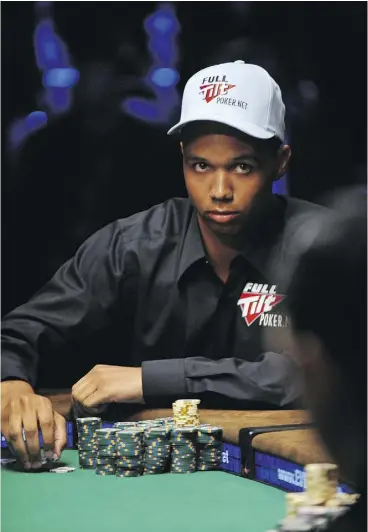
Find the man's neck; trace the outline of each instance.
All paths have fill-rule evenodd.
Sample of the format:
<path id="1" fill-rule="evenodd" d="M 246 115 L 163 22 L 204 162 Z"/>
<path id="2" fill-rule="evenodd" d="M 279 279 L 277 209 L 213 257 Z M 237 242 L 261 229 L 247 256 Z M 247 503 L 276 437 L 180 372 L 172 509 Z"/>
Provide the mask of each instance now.
<path id="1" fill-rule="evenodd" d="M 246 248 L 252 249 L 254 245 L 254 241 L 259 239 L 260 235 L 265 229 L 264 224 L 269 225 L 272 221 L 272 216 L 278 212 L 279 204 L 278 200 L 271 195 L 263 204 L 262 209 L 255 213 L 249 218 L 248 222 L 250 230 L 237 235 L 223 235 L 215 234 L 211 229 L 199 215 L 197 217 L 202 238 L 208 259 L 218 276 L 225 282 L 228 278 L 231 261 L 238 255 L 246 250 Z M 265 212 L 267 215 L 265 219 Z"/>
<path id="2" fill-rule="evenodd" d="M 198 222 L 202 237 L 203 242 L 206 252 L 207 257 L 212 267 L 223 282 L 226 282 L 229 275 L 230 265 L 233 259 L 239 254 L 242 249 L 239 238 L 231 237 L 225 235 L 222 237 L 214 233 L 201 218 L 202 217 L 198 216 Z"/>

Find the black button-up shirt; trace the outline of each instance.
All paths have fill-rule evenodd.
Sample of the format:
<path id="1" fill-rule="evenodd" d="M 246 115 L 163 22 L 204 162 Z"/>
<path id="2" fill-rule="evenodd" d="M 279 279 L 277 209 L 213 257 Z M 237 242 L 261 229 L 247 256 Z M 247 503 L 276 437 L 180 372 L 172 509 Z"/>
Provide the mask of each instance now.
<path id="1" fill-rule="evenodd" d="M 195 211 L 188 199 L 173 199 L 146 211 L 112 223 L 91 236 L 77 252 L 31 300 L 8 314 L 3 321 L 2 336 L 2 379 L 17 378 L 36 384 L 38 373 L 62 363 L 71 365 L 74 382 L 97 363 L 142 366 L 144 396 L 147 404 L 164 405 L 181 396 L 202 398 L 202 405 L 210 406 L 255 407 L 259 404 L 278 407 L 291 404 L 300 395 L 300 387 L 291 358 L 280 341 L 280 333 L 289 326 L 285 308 L 285 295 L 277 285 L 276 274 L 268 266 L 271 255 L 282 238 L 286 223 L 300 213 L 308 213 L 320 207 L 303 201 L 277 197 L 274 208 L 254 230 L 244 246 L 244 251 L 232 261 L 228 280 L 225 284 L 216 276 L 206 257 Z M 263 339 L 268 331 L 272 346 L 265 351 Z"/>

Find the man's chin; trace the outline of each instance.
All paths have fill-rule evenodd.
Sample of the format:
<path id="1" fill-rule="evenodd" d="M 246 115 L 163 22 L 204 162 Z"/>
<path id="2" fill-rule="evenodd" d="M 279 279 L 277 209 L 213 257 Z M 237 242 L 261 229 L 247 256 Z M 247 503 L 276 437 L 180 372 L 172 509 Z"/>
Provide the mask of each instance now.
<path id="1" fill-rule="evenodd" d="M 235 235 L 239 234 L 242 230 L 242 223 L 238 220 L 235 222 L 222 223 L 217 222 L 212 219 L 207 217 L 203 217 L 206 224 L 209 227 L 213 233 L 221 235 Z"/>
<path id="2" fill-rule="evenodd" d="M 235 236 L 237 235 L 241 232 L 241 228 L 237 226 L 223 226 L 213 225 L 211 228 L 214 234 L 221 235 Z"/>

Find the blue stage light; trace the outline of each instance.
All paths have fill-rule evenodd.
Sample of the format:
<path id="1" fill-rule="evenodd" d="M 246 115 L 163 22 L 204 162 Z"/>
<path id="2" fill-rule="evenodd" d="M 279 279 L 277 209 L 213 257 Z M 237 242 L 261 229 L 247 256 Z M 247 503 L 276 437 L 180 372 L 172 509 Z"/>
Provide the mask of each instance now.
<path id="1" fill-rule="evenodd" d="M 51 111 L 55 113 L 62 113 L 66 112 L 70 108 L 71 102 L 72 97 L 70 89 L 58 88 L 50 88 L 46 90 L 45 100 Z"/>
<path id="2" fill-rule="evenodd" d="M 278 180 L 273 182 L 272 188 L 272 192 L 275 194 L 283 195 L 287 195 L 288 193 L 287 181 L 285 176 L 284 176 Z"/>
<path id="3" fill-rule="evenodd" d="M 39 111 L 34 111 L 27 116 L 24 121 L 24 127 L 25 131 L 30 132 L 37 130 L 43 127 L 47 124 L 47 116 L 45 112 Z"/>
<path id="4" fill-rule="evenodd" d="M 179 73 L 175 69 L 169 68 L 156 68 L 151 74 L 151 79 L 154 85 L 161 88 L 168 88 L 176 85 L 179 79 Z"/>
<path id="5" fill-rule="evenodd" d="M 165 38 L 160 35 L 155 35 L 150 37 L 148 45 L 148 48 L 150 51 L 154 60 L 154 63 L 163 66 L 170 66 L 174 64 L 177 60 L 178 55 L 176 46 Z"/>
<path id="6" fill-rule="evenodd" d="M 159 108 L 156 103 L 151 101 L 142 99 L 143 98 L 129 98 L 123 102 L 123 111 L 132 116 L 141 120 L 153 123 L 157 123 L 161 121 L 161 113 Z"/>
<path id="7" fill-rule="evenodd" d="M 179 97 L 176 87 L 180 77 L 176 67 L 178 59 L 178 48 L 175 36 L 180 30 L 180 25 L 175 15 L 175 10 L 170 1 L 159 5 L 157 10 L 146 18 L 144 22 L 144 27 L 148 36 L 148 47 L 153 63 L 142 80 L 154 95 L 152 100 L 132 97 L 122 102 L 121 109 L 126 114 L 148 123 L 166 125 L 177 103 Z"/>
<path id="8" fill-rule="evenodd" d="M 173 19 L 165 14 L 160 14 L 155 16 L 152 24 L 154 29 L 159 32 L 162 33 L 168 33 L 174 28 L 174 24 Z"/>
<path id="9" fill-rule="evenodd" d="M 171 5 L 166 5 L 161 8 L 148 17 L 146 18 L 144 26 L 146 30 L 149 35 L 156 33 L 167 36 L 175 35 L 179 30 L 180 27 L 177 20 L 173 9 Z"/>
<path id="10" fill-rule="evenodd" d="M 71 68 L 57 68 L 48 70 L 44 73 L 43 78 L 43 86 L 50 88 L 70 88 L 77 84 L 79 78 L 79 74 L 78 70 Z"/>
<path id="11" fill-rule="evenodd" d="M 45 19 L 38 24 L 34 33 L 34 45 L 37 63 L 39 68 L 43 70 L 51 68 L 67 66 L 68 60 L 67 53 L 62 42 L 54 32 L 53 23 L 50 19 Z"/>

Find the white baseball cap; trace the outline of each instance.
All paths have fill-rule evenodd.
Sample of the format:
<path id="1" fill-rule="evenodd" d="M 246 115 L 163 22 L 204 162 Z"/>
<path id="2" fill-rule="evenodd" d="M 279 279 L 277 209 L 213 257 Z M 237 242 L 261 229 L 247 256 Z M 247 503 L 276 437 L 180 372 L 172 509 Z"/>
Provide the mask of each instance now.
<path id="1" fill-rule="evenodd" d="M 245 63 L 239 60 L 232 63 L 226 63 L 205 68 L 194 75 L 189 79 L 185 87 L 183 96 L 180 122 L 168 131 L 168 135 L 178 134 L 184 126 L 192 122 L 201 121 L 212 121 L 221 123 L 234 128 L 252 137 L 263 139 L 278 138 L 283 142 L 285 138 L 285 126 L 284 122 L 285 108 L 279 86 L 269 74 L 262 67 Z"/>

